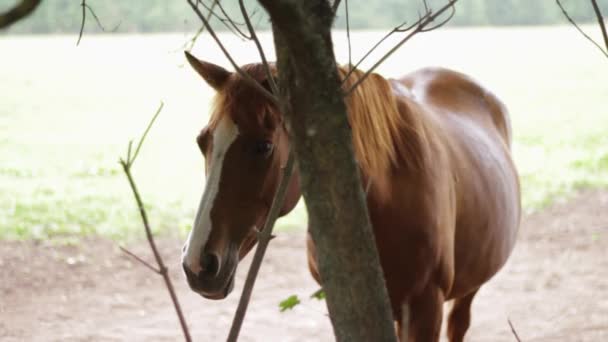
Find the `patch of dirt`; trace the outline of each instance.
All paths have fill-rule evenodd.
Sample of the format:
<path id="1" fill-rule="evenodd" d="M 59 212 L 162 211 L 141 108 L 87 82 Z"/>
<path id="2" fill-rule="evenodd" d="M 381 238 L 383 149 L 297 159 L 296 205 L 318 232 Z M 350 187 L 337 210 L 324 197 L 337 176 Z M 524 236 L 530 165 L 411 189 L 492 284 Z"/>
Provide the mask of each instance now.
<path id="1" fill-rule="evenodd" d="M 0 341 L 172 341 L 181 339 L 181 332 L 170 300 L 161 278 L 122 253 L 114 242 L 100 238 L 83 239 L 77 246 L 60 246 L 42 242 L 0 242 Z M 469 341 L 515 341 L 506 319 L 511 321 L 523 341 L 608 341 L 608 204 L 608 191 L 586 191 L 571 200 L 525 218 L 520 232 L 518 244 L 507 266 L 480 291 L 474 302 L 472 325 L 467 336 Z M 279 235 L 271 244 L 259 276 L 241 334 L 241 341 L 333 341 L 332 330 L 324 303 L 307 297 L 319 288 L 307 272 L 304 233 L 288 233 Z M 159 238 L 160 250 L 166 259 L 195 341 L 225 341 L 251 256 L 242 262 L 238 271 L 235 292 L 225 301 L 208 301 L 189 291 L 180 270 L 179 257 L 183 241 L 170 237 Z M 280 314 L 277 303 L 293 294 L 299 295 L 303 303 L 290 311 Z M 127 247 L 137 254 L 152 260 L 147 244 L 143 241 Z"/>

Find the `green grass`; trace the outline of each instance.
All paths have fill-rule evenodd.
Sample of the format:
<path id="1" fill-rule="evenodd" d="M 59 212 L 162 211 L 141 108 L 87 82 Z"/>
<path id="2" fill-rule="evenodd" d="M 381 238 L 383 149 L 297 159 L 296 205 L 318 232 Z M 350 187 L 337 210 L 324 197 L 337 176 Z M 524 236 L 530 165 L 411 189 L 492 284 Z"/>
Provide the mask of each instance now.
<path id="1" fill-rule="evenodd" d="M 123 239 L 143 235 L 130 189 L 117 160 L 125 154 L 128 141 L 139 136 L 162 99 L 166 106 L 151 132 L 133 171 L 156 231 L 182 235 L 189 229 L 204 183 L 202 158 L 193 140 L 206 121 L 211 91 L 184 65 L 180 47 L 188 38 L 183 35 L 141 35 L 85 36 L 80 48 L 75 47 L 76 36 L 35 37 L 1 37 L 0 98 L 0 239 L 46 238 L 69 239 L 73 236 L 97 234 Z M 608 186 L 608 61 L 568 26 L 552 28 L 454 29 L 434 32 L 414 39 L 381 67 L 380 72 L 388 76 L 397 76 L 420 66 L 439 65 L 451 67 L 474 76 L 503 99 L 511 111 L 515 135 L 514 154 L 522 179 L 525 207 L 529 210 L 541 208 L 557 199 L 566 197 L 579 187 Z M 242 64 L 256 60 L 255 50 L 227 34 L 224 41 Z M 279 221 L 279 229 L 288 230 L 306 226 L 305 211 L 301 202 L 293 213 Z M 228 65 L 213 43 L 204 39 L 197 44 L 196 54 L 219 64 Z M 359 57 L 381 32 L 361 32 L 354 35 L 354 55 Z M 344 35 L 338 34 L 335 40 L 339 61 L 347 61 Z M 272 57 L 271 40 L 265 33 L 262 37 Z"/>

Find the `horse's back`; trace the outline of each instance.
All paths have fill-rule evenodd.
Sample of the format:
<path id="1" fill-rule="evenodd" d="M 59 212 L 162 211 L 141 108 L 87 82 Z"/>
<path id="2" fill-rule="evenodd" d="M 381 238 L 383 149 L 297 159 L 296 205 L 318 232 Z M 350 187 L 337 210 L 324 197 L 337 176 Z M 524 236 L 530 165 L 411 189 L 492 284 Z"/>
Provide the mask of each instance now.
<path id="1" fill-rule="evenodd" d="M 491 92 L 467 75 L 445 68 L 434 67 L 421 69 L 402 77 L 399 81 L 409 89 L 409 96 L 412 100 L 440 111 L 449 108 L 450 113 L 466 116 L 481 123 L 488 124 L 496 128 L 507 145 L 510 146 L 512 137 L 510 120 L 505 105 Z"/>

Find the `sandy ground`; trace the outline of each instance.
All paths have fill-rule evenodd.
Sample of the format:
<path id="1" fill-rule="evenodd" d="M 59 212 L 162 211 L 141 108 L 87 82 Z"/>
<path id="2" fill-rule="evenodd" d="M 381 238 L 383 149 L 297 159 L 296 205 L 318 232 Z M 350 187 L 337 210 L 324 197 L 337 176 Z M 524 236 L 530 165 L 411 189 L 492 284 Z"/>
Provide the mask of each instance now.
<path id="1" fill-rule="evenodd" d="M 159 277 L 122 253 L 112 241 L 100 238 L 82 239 L 78 246 L 61 246 L 43 242 L 0 242 L 0 341 L 172 341 L 181 339 L 181 332 L 167 293 Z M 511 320 L 523 341 L 608 341 L 608 191 L 585 191 L 566 203 L 561 203 L 524 219 L 517 247 L 507 266 L 481 290 L 473 304 L 473 323 L 468 335 L 468 341 L 515 341 L 506 319 Z M 284 233 L 273 240 L 262 268 L 241 335 L 242 341 L 330 341 L 334 338 L 324 304 L 307 297 L 319 287 L 311 280 L 306 267 L 303 233 Z M 195 341 L 225 340 L 250 258 L 246 259 L 239 268 L 235 292 L 226 300 L 218 302 L 205 300 L 188 290 L 179 267 L 179 257 L 182 240 L 166 237 L 158 240 L 169 266 Z M 283 313 L 278 311 L 278 302 L 293 294 L 299 295 L 304 302 L 293 310 Z M 144 241 L 126 247 L 152 261 Z"/>

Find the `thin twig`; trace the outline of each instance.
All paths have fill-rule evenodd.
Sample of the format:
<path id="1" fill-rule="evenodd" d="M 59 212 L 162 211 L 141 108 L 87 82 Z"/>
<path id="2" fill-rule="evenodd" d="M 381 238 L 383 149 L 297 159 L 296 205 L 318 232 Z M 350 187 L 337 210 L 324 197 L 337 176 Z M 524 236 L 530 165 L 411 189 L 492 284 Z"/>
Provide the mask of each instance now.
<path id="1" fill-rule="evenodd" d="M 136 260 L 151 270 L 156 273 L 161 274 L 161 271 L 140 257 L 119 245 L 119 249 L 123 252 Z"/>
<path id="2" fill-rule="evenodd" d="M 41 2 L 41 0 L 22 0 L 21 2 L 9 10 L 1 14 L 0 15 L 0 29 L 6 28 L 24 18 L 32 13 L 37 7 Z"/>
<path id="3" fill-rule="evenodd" d="M 204 32 L 205 28 L 203 24 L 197 31 L 191 39 L 181 47 L 187 51 L 191 51 L 199 37 Z M 214 1 L 211 5 L 211 9 L 208 13 L 207 16 L 207 20 L 208 22 L 211 18 L 213 14 L 211 10 L 218 4 L 220 0 L 214 0 Z"/>
<path id="4" fill-rule="evenodd" d="M 220 1 L 216 1 L 210 6 L 206 5 L 203 1 L 199 1 L 199 5 L 200 4 L 208 11 L 211 16 L 217 19 L 232 33 L 239 38 L 249 40 L 250 38 L 241 31 L 238 27 L 236 22 L 234 22 L 232 18 L 230 18 L 219 2 Z M 223 13 L 224 17 L 221 16 L 214 11 L 213 5 L 217 5 L 220 10 Z M 210 20 L 210 17 L 208 16 L 207 20 Z"/>
<path id="5" fill-rule="evenodd" d="M 99 18 L 96 14 L 94 10 L 87 3 L 86 5 L 86 0 L 82 0 L 81 4 L 82 10 L 82 18 L 77 43 L 76 45 L 78 46 L 82 38 L 85 24 L 86 20 L 86 10 L 88 9 L 91 14 L 94 18 L 98 27 L 104 32 L 106 32 L 105 28 L 102 24 Z M 116 31 L 120 26 L 120 22 L 110 31 L 112 32 Z"/>
<path id="6" fill-rule="evenodd" d="M 448 3 L 435 13 L 434 14 L 430 11 L 425 14 L 417 23 L 416 27 L 412 31 L 385 54 L 369 69 L 347 90 L 343 93 L 347 96 L 363 82 L 380 65 L 387 59 L 405 43 L 411 39 L 412 37 L 421 32 L 426 32 L 430 29 L 426 27 L 449 9 L 455 10 L 453 6 L 458 0 L 449 0 Z M 439 24 L 432 27 L 432 29 L 437 29 L 443 25 L 448 21 L 444 21 Z M 450 19 L 453 15 L 453 12 L 450 16 Z"/>
<path id="7" fill-rule="evenodd" d="M 335 0 L 332 6 L 332 11 L 334 14 L 334 18 L 337 12 L 337 10 L 340 4 L 341 0 Z"/>
<path id="8" fill-rule="evenodd" d="M 608 51 L 608 35 L 605 24 L 603 15 L 602 14 L 596 0 L 591 0 L 597 20 L 601 30 L 606 48 L 606 51 Z"/>
<path id="9" fill-rule="evenodd" d="M 258 82 L 245 72 L 238 66 L 217 35 L 210 25 L 208 20 L 204 17 L 202 13 L 193 0 L 187 0 L 188 3 L 199 18 L 203 23 L 209 33 L 215 41 L 220 48 L 223 53 L 229 61 L 235 70 L 248 84 L 261 92 L 267 98 L 274 103 L 278 105 L 279 102 L 276 96 L 275 96 L 266 89 Z"/>
<path id="10" fill-rule="evenodd" d="M 82 0 L 81 4 L 82 14 L 80 29 L 78 38 L 77 43 L 76 45 L 78 46 L 80 42 L 83 35 L 84 28 L 86 20 L 86 0 Z"/>
<path id="11" fill-rule="evenodd" d="M 251 23 L 250 18 L 246 10 L 243 0 L 239 0 L 239 4 L 241 12 L 243 16 L 248 29 L 250 33 L 251 38 L 254 42 L 261 58 L 266 74 L 268 80 L 271 88 L 272 93 L 278 96 L 278 87 L 273 77 L 263 49 L 252 24 Z"/>
<path id="12" fill-rule="evenodd" d="M 162 101 L 159 108 L 150 122 L 144 133 L 140 139 L 137 149 L 132 158 L 125 160 L 121 158 L 120 163 L 127 178 L 138 207 L 139 212 L 144 226 L 148 242 L 152 251 L 158 267 L 157 273 L 161 274 L 169 293 L 179 320 L 184 336 L 185 340 L 189 342 L 192 340 L 176 294 L 167 269 L 160 254 L 156 246 L 145 208 L 131 172 L 131 168 L 149 130 L 163 107 Z"/>
<path id="13" fill-rule="evenodd" d="M 395 27 L 384 36 L 369 49 L 359 60 L 349 71 L 344 77 L 342 81 L 343 86 L 346 82 L 346 81 L 350 76 L 360 65 L 367 57 L 387 39 L 392 35 L 397 32 L 405 32 L 409 30 L 417 25 L 416 23 L 406 28 L 402 28 L 408 23 L 405 22 Z"/>
<path id="14" fill-rule="evenodd" d="M 136 159 L 138 155 L 142 145 L 148 133 L 162 110 L 164 106 L 164 102 L 163 104 L 162 100 L 159 106 L 140 139 L 133 155 L 128 161 L 129 161 L 129 167 L 133 164 Z"/>
<path id="15" fill-rule="evenodd" d="M 559 6 L 563 14 L 570 23 L 588 40 L 592 43 L 607 57 L 608 57 L 608 52 L 604 50 L 602 46 L 600 45 L 582 30 L 574 20 L 570 16 L 559 0 L 556 0 L 557 5 Z M 607 44 L 607 50 L 608 48 L 608 42 Z M 600 15 L 601 17 L 601 12 Z"/>
<path id="16" fill-rule="evenodd" d="M 351 43 L 350 32 L 349 15 L 348 4 L 348 0 L 345 0 L 345 6 L 346 32 L 348 44 L 348 59 L 349 73 L 352 69 L 352 54 Z"/>
<path id="17" fill-rule="evenodd" d="M 241 25 L 245 25 L 242 23 L 237 23 L 230 17 L 221 4 L 219 4 L 219 7 L 226 19 L 232 26 L 241 36 L 243 38 L 247 40 L 251 40 L 253 38 L 250 36 L 248 36 L 243 32 L 241 30 L 238 26 Z"/>
<path id="18" fill-rule="evenodd" d="M 521 340 L 516 331 L 510 319 L 508 319 L 508 323 L 510 327 L 511 331 L 513 334 L 517 342 L 521 342 Z"/>
<path id="19" fill-rule="evenodd" d="M 272 238 L 272 230 L 283 203 L 293 171 L 295 162 L 294 152 L 290 150 L 287 162 L 283 170 L 280 182 L 269 211 L 269 213 L 263 229 L 258 235 L 258 243 L 243 289 L 239 302 L 227 340 L 229 342 L 236 342 L 244 319 L 259 269 L 269 242 Z"/>

